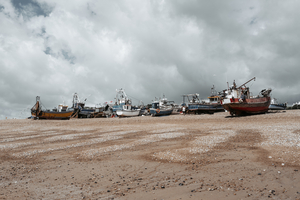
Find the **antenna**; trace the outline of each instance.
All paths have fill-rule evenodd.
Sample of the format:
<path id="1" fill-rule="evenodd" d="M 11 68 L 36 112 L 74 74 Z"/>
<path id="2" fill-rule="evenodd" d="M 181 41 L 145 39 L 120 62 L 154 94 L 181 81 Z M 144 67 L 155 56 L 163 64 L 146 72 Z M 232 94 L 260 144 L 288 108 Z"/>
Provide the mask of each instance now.
<path id="1" fill-rule="evenodd" d="M 91 96 L 91 94 L 90 94 L 84 99 L 84 103 L 87 99 L 87 98 Z"/>
<path id="2" fill-rule="evenodd" d="M 63 101 L 63 105 L 65 105 L 65 102 L 63 96 L 61 96 L 61 98 Z"/>

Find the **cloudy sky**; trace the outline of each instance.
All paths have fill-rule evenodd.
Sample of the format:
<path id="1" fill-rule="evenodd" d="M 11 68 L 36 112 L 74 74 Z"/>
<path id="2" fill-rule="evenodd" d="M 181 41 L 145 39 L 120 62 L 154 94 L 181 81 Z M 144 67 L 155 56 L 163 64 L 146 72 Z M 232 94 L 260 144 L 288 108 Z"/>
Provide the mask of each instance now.
<path id="1" fill-rule="evenodd" d="M 218 92 L 227 87 L 227 81 L 231 84 L 234 79 L 239 85 L 256 76 L 256 81 L 250 83 L 253 94 L 257 94 L 263 88 L 273 88 L 272 96 L 283 102 L 293 103 L 300 100 L 299 80 L 300 68 L 300 34 L 299 11 L 300 1 L 261 0 L 257 1 L 235 0 L 228 1 L 202 0 L 124 0 L 120 1 L 104 0 L 73 0 L 72 2 L 57 0 L 0 0 L 0 119 L 30 116 L 30 108 L 34 105 L 36 96 L 40 96 L 43 104 L 50 109 L 64 102 L 71 106 L 73 92 L 77 92 L 82 99 L 88 97 L 87 104 L 93 105 L 114 99 L 116 90 L 123 87 L 136 105 L 140 99 L 145 103 L 151 103 L 151 100 L 164 94 L 171 100 L 181 103 L 183 94 L 199 93 L 201 98 L 209 96 L 213 84 Z"/>

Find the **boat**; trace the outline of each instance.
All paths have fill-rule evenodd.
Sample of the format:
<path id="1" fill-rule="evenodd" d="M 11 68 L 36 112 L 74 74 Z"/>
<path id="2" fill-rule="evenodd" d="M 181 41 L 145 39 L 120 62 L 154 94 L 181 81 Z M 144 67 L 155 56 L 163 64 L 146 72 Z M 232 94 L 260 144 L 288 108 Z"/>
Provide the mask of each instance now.
<path id="1" fill-rule="evenodd" d="M 285 103 L 278 103 L 278 102 L 276 98 L 272 98 L 271 101 L 269 108 L 269 110 L 285 110 L 287 106 L 287 104 Z"/>
<path id="2" fill-rule="evenodd" d="M 133 109 L 131 105 L 123 105 L 121 110 L 116 110 L 116 112 L 117 116 L 122 117 L 131 117 L 138 116 L 140 113 L 140 109 Z"/>
<path id="3" fill-rule="evenodd" d="M 293 103 L 291 107 L 291 109 L 299 109 L 300 107 L 300 100 L 299 102 Z"/>
<path id="4" fill-rule="evenodd" d="M 56 108 L 51 111 L 42 109 L 42 105 L 40 101 L 40 97 L 38 95 L 36 98 L 36 103 L 31 109 L 31 115 L 33 119 L 56 119 L 65 120 L 69 120 L 72 114 L 73 114 L 73 110 L 68 110 L 67 108 L 68 106 L 63 105 L 59 105 L 57 110 L 57 108 Z"/>
<path id="5" fill-rule="evenodd" d="M 122 110 L 124 105 L 131 105 L 132 103 L 132 102 L 128 97 L 125 92 L 125 90 L 121 88 L 116 90 L 116 94 L 115 103 L 112 108 L 113 108 L 113 112 L 116 113 L 117 110 Z"/>
<path id="6" fill-rule="evenodd" d="M 125 92 L 125 90 L 121 88 L 121 89 L 118 90 L 117 88 L 116 93 L 116 99 L 115 104 L 113 107 L 113 112 L 118 116 L 123 117 L 127 117 L 138 116 L 140 113 L 140 109 L 137 108 L 131 105 L 132 103 L 131 99 L 129 99 Z"/>
<path id="7" fill-rule="evenodd" d="M 183 95 L 184 100 L 182 101 L 185 102 L 185 98 L 187 98 L 189 103 L 188 104 L 188 113 L 192 113 L 196 114 L 205 113 L 213 114 L 215 112 L 219 112 L 224 111 L 224 109 L 221 104 L 220 97 L 217 93 L 214 86 L 211 89 L 211 96 L 209 96 L 207 100 L 200 100 L 199 98 L 199 94 L 195 93 L 196 94 L 191 94 Z"/>
<path id="8" fill-rule="evenodd" d="M 140 110 L 139 116 L 144 116 L 149 114 L 148 110 L 144 104 L 143 101 L 140 101 L 140 102 L 137 108 L 138 109 Z"/>
<path id="9" fill-rule="evenodd" d="M 168 115 L 172 114 L 173 110 L 173 109 L 172 105 L 169 105 L 169 102 L 165 96 L 165 95 L 162 96 L 164 97 L 158 100 L 153 101 L 152 106 L 152 108 L 150 108 L 150 114 L 152 117 L 155 116 L 159 116 Z"/>
<path id="10" fill-rule="evenodd" d="M 232 116 L 237 116 L 249 114 L 259 114 L 268 112 L 268 109 L 271 101 L 270 94 L 272 90 L 270 89 L 264 89 L 256 96 L 250 96 L 250 92 L 249 87 L 246 87 L 246 84 L 253 80 L 255 80 L 255 77 L 238 87 L 237 88 L 234 80 L 233 86 L 230 89 L 228 84 L 228 89 L 223 91 L 224 98 L 221 99 L 221 103 L 224 109 L 228 111 L 229 111 Z"/>
<path id="11" fill-rule="evenodd" d="M 174 115 L 179 114 L 182 112 L 182 106 L 179 105 L 174 103 L 171 103 L 171 105 L 173 109 L 172 113 L 170 114 Z"/>
<path id="12" fill-rule="evenodd" d="M 73 103 L 72 107 L 73 111 L 72 118 L 91 118 L 95 112 L 96 108 L 91 107 L 87 107 L 85 104 L 85 103 L 87 99 L 86 97 L 84 101 L 81 101 L 78 94 L 76 93 L 74 93 L 73 96 Z"/>
<path id="13" fill-rule="evenodd" d="M 160 101 L 160 105 L 161 107 L 170 108 L 172 107 L 173 111 L 170 113 L 173 115 L 180 114 L 181 110 L 182 110 L 182 106 L 179 105 L 174 102 L 176 101 L 171 101 L 167 100 L 167 98 L 165 96 L 164 94 L 162 99 L 160 99 L 159 103 Z"/>

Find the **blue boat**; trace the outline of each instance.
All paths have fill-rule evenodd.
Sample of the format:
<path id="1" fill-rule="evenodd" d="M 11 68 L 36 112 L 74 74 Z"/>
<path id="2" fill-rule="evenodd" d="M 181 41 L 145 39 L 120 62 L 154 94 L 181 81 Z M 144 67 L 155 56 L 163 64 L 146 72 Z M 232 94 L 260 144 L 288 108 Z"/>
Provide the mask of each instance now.
<path id="1" fill-rule="evenodd" d="M 158 101 L 157 100 L 152 103 L 152 108 L 150 108 L 150 113 L 152 117 L 155 116 L 159 116 L 168 115 L 172 114 L 173 110 L 173 107 L 167 103 L 169 102 L 165 96 L 163 96 L 163 98 Z"/>
<path id="2" fill-rule="evenodd" d="M 216 91 L 215 90 L 214 85 L 211 89 L 211 96 L 209 96 L 207 100 L 200 100 L 199 98 L 199 94 L 193 94 L 183 95 L 183 98 L 187 97 L 189 103 L 188 104 L 188 113 L 196 113 L 194 114 L 207 113 L 212 114 L 215 112 L 225 111 L 221 104 L 220 100 L 220 96 L 218 96 Z"/>
<path id="3" fill-rule="evenodd" d="M 95 111 L 95 108 L 85 106 L 85 103 L 87 99 L 86 97 L 84 101 L 80 101 L 79 95 L 76 93 L 74 93 L 73 96 L 73 103 L 72 108 L 74 111 L 72 115 L 72 118 L 90 118 Z"/>
<path id="4" fill-rule="evenodd" d="M 90 118 L 93 112 L 95 112 L 95 108 L 85 107 L 84 107 L 80 109 L 78 116 L 80 118 Z"/>
<path id="5" fill-rule="evenodd" d="M 190 103 L 188 106 L 188 110 L 192 112 L 201 113 L 212 113 L 222 111 L 224 111 L 224 107 L 223 109 L 222 105 L 218 104 L 211 104 L 204 102 L 200 103 Z"/>

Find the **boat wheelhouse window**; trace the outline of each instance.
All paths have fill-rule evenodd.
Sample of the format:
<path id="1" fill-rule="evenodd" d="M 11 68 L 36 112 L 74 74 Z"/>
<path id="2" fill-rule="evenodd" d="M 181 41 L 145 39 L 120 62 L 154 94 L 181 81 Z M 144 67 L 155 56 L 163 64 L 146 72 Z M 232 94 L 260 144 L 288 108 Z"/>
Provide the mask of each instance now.
<path id="1" fill-rule="evenodd" d="M 152 108 L 157 109 L 158 107 L 158 103 L 152 103 Z"/>

